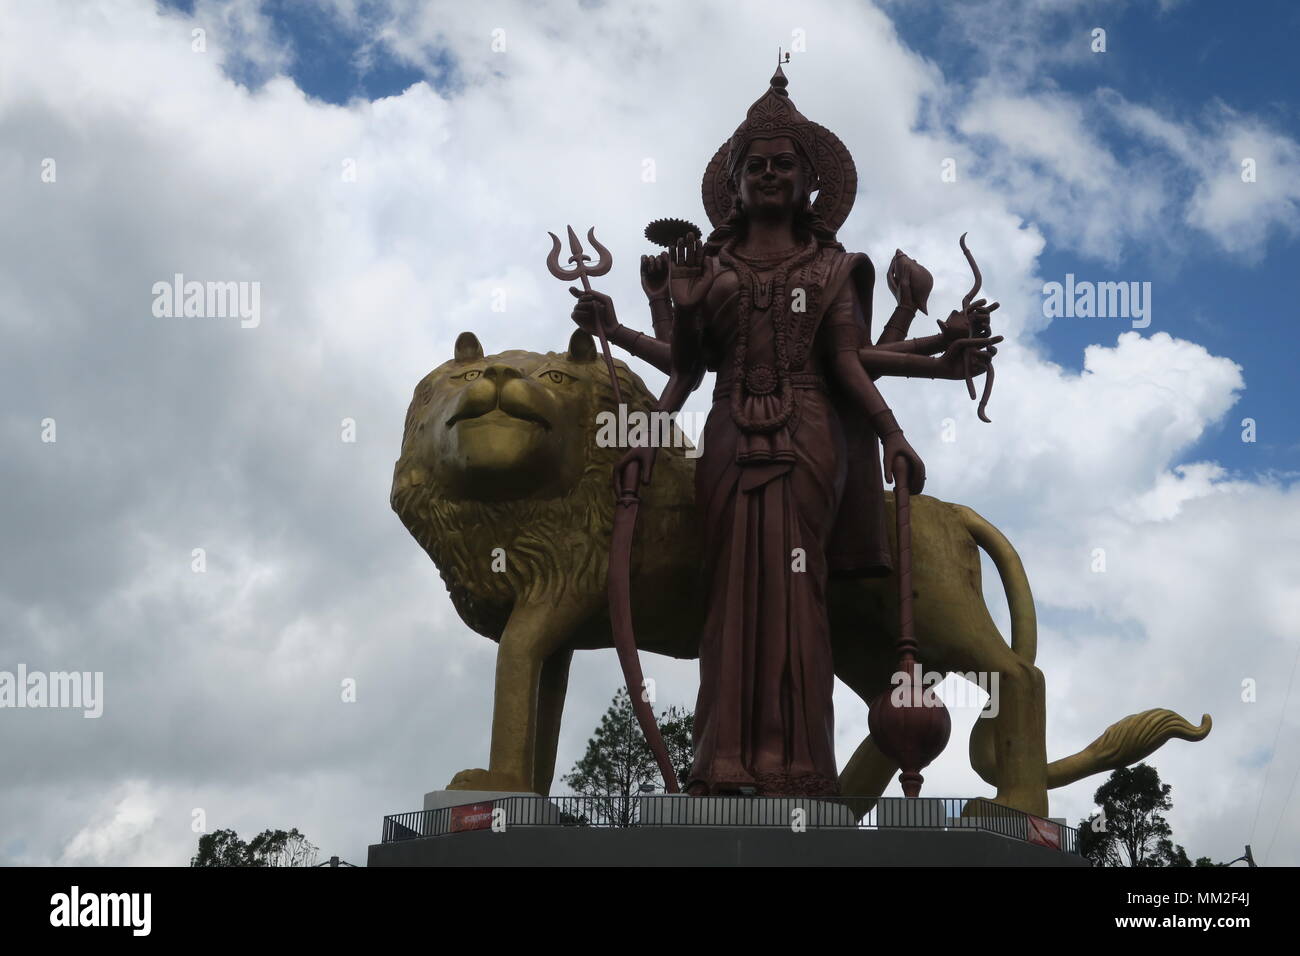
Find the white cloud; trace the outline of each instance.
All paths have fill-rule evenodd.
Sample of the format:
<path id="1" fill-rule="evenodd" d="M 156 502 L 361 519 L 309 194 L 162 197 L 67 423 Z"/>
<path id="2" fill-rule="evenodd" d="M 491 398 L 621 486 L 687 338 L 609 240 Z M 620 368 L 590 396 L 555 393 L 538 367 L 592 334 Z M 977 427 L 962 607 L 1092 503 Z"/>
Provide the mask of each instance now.
<path id="1" fill-rule="evenodd" d="M 1105 99 L 1119 123 L 1162 148 L 1193 176 L 1194 185 L 1182 215 L 1187 224 L 1206 233 L 1224 250 L 1258 259 L 1268 239 L 1275 233 L 1293 236 L 1300 234 L 1300 145 L 1258 117 L 1245 115 L 1221 103 L 1212 104 L 1201 121 L 1178 122 L 1111 92 Z"/>
<path id="2" fill-rule="evenodd" d="M 108 813 L 103 813 L 76 833 L 65 847 L 58 861 L 60 865 L 125 865 L 146 864 L 141 858 L 142 845 L 153 831 L 158 818 L 158 809 L 156 800 L 145 783 L 137 780 L 128 780 L 116 789 L 120 795 Z M 157 865 L 167 865 L 165 858 L 149 861 Z"/>

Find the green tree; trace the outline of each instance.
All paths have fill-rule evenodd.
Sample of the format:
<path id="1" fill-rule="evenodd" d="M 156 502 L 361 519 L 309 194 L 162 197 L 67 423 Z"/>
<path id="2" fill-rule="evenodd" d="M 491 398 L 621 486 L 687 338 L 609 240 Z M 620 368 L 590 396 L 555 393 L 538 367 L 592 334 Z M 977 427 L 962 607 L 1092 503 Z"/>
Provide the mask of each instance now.
<path id="1" fill-rule="evenodd" d="M 663 785 L 657 763 L 636 719 L 627 689 L 620 688 L 588 743 L 586 753 L 563 779 L 575 794 L 591 798 L 592 817 L 617 826 L 628 826 L 636 820 L 636 802 L 633 798 L 645 787 L 657 789 Z M 673 707 L 656 716 L 670 756 L 680 780 L 688 774 L 693 760 L 692 738 L 693 714 L 681 708 Z M 586 823 L 586 819 L 574 819 L 577 824 Z"/>
<path id="2" fill-rule="evenodd" d="M 197 855 L 192 858 L 190 863 L 191 867 L 231 867 L 248 866 L 248 846 L 238 836 L 235 830 L 223 829 L 200 835 Z"/>
<path id="3" fill-rule="evenodd" d="M 319 850 L 295 828 L 289 831 L 267 829 L 246 844 L 233 829 L 218 830 L 200 837 L 197 855 L 191 859 L 190 867 L 314 867 Z"/>
<path id="4" fill-rule="evenodd" d="M 267 829 L 251 840 L 248 845 L 250 855 L 255 862 L 251 865 L 270 867 L 311 867 L 315 865 L 319 850 L 295 828 L 289 831 Z"/>
<path id="5" fill-rule="evenodd" d="M 1161 783 L 1156 769 L 1144 763 L 1129 768 L 1119 768 L 1095 791 L 1094 798 L 1102 812 L 1079 822 L 1079 851 L 1096 866 L 1121 867 L 1188 867 L 1193 866 L 1183 847 L 1172 842 L 1172 830 L 1164 815 L 1172 808 L 1171 785 Z M 1214 865 L 1207 858 L 1199 858 L 1196 866 Z"/>

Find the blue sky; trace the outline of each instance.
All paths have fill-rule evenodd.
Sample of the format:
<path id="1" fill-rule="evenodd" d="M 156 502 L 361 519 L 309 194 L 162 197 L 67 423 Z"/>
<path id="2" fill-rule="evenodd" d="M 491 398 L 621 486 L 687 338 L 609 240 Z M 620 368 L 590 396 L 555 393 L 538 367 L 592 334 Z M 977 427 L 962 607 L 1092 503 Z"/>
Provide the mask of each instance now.
<path id="1" fill-rule="evenodd" d="M 272 28 L 272 37 L 292 49 L 292 60 L 288 73 L 305 93 L 330 103 L 343 104 L 355 98 L 374 99 L 399 94 L 416 82 L 424 80 L 441 89 L 451 89 L 455 83 L 455 67 L 449 52 L 445 51 L 444 69 L 440 71 L 418 69 L 400 61 L 380 44 L 371 55 L 369 34 L 351 28 L 326 5 L 296 0 L 269 0 L 260 8 Z M 364 2 L 358 5 L 358 16 L 364 22 L 378 23 L 382 5 Z M 242 81 L 255 86 L 266 77 L 257 70 L 242 70 L 238 67 L 232 72 Z M 194 0 L 164 0 L 161 4 L 191 15 L 194 10 Z"/>
<path id="2" fill-rule="evenodd" d="M 1300 236 L 1274 229 L 1262 256 L 1229 256 L 1196 232 L 1176 236 L 1177 255 L 1155 254 L 1141 244 L 1128 244 L 1118 265 L 1056 248 L 1051 237 L 1040 262 L 1042 275 L 1060 282 L 1068 272 L 1080 279 L 1146 279 L 1155 283 L 1156 320 L 1142 335 L 1162 331 L 1199 342 L 1214 353 L 1229 356 L 1244 368 L 1247 395 L 1225 422 L 1188 451 L 1189 458 L 1210 457 L 1233 469 L 1295 473 L 1300 466 L 1300 417 L 1295 414 L 1300 394 L 1300 356 L 1283 345 L 1294 333 L 1300 299 Z M 1040 42 L 1087 42 L 1095 26 L 1107 30 L 1107 52 L 1076 63 L 1039 59 L 1026 85 L 1033 92 L 1060 90 L 1085 97 L 1103 85 L 1174 118 L 1194 120 L 1216 103 L 1261 116 L 1294 139 L 1300 139 L 1300 76 L 1294 46 L 1300 31 L 1300 5 L 1286 0 L 1261 0 L 1233 6 L 1193 0 L 1162 9 L 1158 4 L 1098 5 L 1095 11 L 1074 8 L 1041 20 Z M 895 23 L 904 42 L 939 65 L 949 78 L 972 81 L 998 65 L 944 14 L 953 5 L 933 2 L 898 6 Z M 1099 319 L 1055 321 L 1042 337 L 1053 360 L 1067 367 L 1081 368 L 1083 347 L 1093 343 L 1110 344 L 1129 323 Z M 1113 123 L 1099 122 L 1097 136 L 1133 164 L 1168 162 L 1167 156 L 1132 141 Z M 1240 421 L 1248 415 L 1259 423 L 1257 444 L 1242 443 Z M 990 15 L 989 29 L 1000 29 L 997 16 Z"/>

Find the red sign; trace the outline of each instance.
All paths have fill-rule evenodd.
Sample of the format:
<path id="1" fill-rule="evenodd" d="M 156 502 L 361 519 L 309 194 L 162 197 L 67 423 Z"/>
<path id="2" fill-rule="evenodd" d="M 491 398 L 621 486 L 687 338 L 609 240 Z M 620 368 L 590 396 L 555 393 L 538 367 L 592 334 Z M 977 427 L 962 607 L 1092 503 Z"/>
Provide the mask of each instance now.
<path id="1" fill-rule="evenodd" d="M 489 829 L 492 825 L 494 805 L 490 802 L 457 806 L 451 808 L 450 832 L 456 832 L 485 829 Z"/>
<path id="2" fill-rule="evenodd" d="M 1027 838 L 1029 843 L 1043 846 L 1057 850 L 1061 850 L 1061 837 L 1060 826 L 1054 822 L 1033 816 L 1027 816 L 1028 832 Z"/>

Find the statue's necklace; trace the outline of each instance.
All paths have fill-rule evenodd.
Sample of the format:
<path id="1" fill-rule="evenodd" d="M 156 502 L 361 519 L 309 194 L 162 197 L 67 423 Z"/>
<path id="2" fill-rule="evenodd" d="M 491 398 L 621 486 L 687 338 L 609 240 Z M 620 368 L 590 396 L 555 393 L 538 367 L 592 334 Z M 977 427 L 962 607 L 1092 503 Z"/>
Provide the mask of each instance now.
<path id="1" fill-rule="evenodd" d="M 819 243 L 813 238 L 797 253 L 758 257 L 736 253 L 733 240 L 724 246 L 719 255 L 720 263 L 736 271 L 739 281 L 738 328 L 733 366 L 735 378 L 732 388 L 731 407 L 733 419 L 743 430 L 751 432 L 772 432 L 787 424 L 794 412 L 795 398 L 790 382 L 791 369 L 788 351 L 786 312 L 786 287 L 790 273 L 811 262 L 819 251 Z M 765 365 L 749 366 L 747 362 L 748 340 L 755 309 L 768 312 L 773 327 L 777 369 Z M 774 415 L 763 418 L 750 418 L 745 411 L 744 395 L 765 395 L 775 391 L 780 395 L 781 405 Z M 775 272 L 767 282 L 760 281 L 756 272 L 775 266 Z"/>

